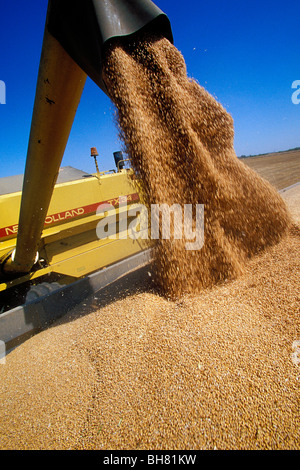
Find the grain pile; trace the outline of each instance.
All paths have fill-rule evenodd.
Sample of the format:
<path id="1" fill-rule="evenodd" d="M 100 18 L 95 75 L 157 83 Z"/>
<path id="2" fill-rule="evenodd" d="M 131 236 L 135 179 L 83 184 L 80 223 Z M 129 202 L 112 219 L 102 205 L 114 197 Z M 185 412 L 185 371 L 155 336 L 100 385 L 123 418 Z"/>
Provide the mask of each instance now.
<path id="1" fill-rule="evenodd" d="M 196 296 L 186 295 L 179 301 L 169 301 L 152 290 L 148 268 L 142 273 L 131 276 L 78 306 L 74 311 L 47 330 L 35 336 L 8 355 L 5 365 L 0 365 L 0 449 L 169 449 L 300 449 L 299 381 L 300 368 L 292 362 L 293 342 L 300 339 L 299 313 L 300 301 L 299 229 L 295 228 L 281 242 L 250 260 L 245 273 L 235 280 L 206 290 Z"/>
<path id="2" fill-rule="evenodd" d="M 175 298 L 186 292 L 194 292 L 213 285 L 220 281 L 236 277 L 242 272 L 247 258 L 278 241 L 289 225 L 289 218 L 284 203 L 273 187 L 237 159 L 233 146 L 234 131 L 232 118 L 215 99 L 193 80 L 188 78 L 185 63 L 181 54 L 166 38 L 145 36 L 128 45 L 116 43 L 107 54 L 104 75 L 109 93 L 117 108 L 120 133 L 133 166 L 143 182 L 147 204 L 166 204 L 170 207 L 174 204 L 193 204 L 204 204 L 205 218 L 204 247 L 197 251 L 188 251 L 185 247 L 186 240 L 161 240 L 157 242 L 155 251 L 156 281 L 162 292 Z"/>

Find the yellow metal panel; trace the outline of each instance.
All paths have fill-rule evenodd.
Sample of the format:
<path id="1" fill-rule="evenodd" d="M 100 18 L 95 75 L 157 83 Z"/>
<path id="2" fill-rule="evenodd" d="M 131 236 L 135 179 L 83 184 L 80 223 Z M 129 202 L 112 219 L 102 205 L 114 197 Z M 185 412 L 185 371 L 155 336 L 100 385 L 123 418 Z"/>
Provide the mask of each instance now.
<path id="1" fill-rule="evenodd" d="M 0 283 L 0 291 L 29 280 L 36 279 L 40 276 L 52 272 L 78 278 L 93 272 L 147 248 L 147 241 L 129 239 L 127 232 L 120 234 L 124 239 L 110 240 L 98 240 L 96 228 L 101 216 L 96 215 L 97 207 L 102 203 L 107 202 L 115 206 L 117 219 L 122 216 L 126 215 L 126 208 L 118 207 L 118 198 L 128 196 L 128 205 L 138 202 L 141 192 L 136 181 L 132 177 L 133 171 L 123 170 L 122 172 L 98 176 L 94 175 L 90 177 L 64 183 L 57 184 L 54 190 L 40 244 L 40 255 L 49 263 L 47 267 L 25 276 L 20 276 L 16 279 Z M 20 206 L 21 192 L 0 196 L 0 233 L 10 235 L 0 241 L 0 257 L 8 253 L 15 248 L 18 225 L 18 215 Z"/>
<path id="2" fill-rule="evenodd" d="M 58 273 L 69 276 L 81 277 L 117 262 L 147 248 L 147 246 L 136 240 L 126 239 L 120 240 L 112 240 L 108 243 L 94 248 L 89 251 L 86 251 L 52 265 L 52 270 Z"/>
<path id="3" fill-rule="evenodd" d="M 48 214 L 54 214 L 72 209 L 78 208 L 92 204 L 99 203 L 129 194 L 137 192 L 137 187 L 126 172 L 114 173 L 116 174 L 103 175 L 99 179 L 95 176 L 84 178 L 76 181 L 58 184 L 56 186 L 49 206 Z"/>
<path id="4" fill-rule="evenodd" d="M 0 198 L 0 231 L 1 229 L 0 235 L 8 237 L 8 236 L 12 237 L 16 237 L 17 231 L 17 227 L 19 215 L 21 198 L 21 192 L 16 192 L 16 193 L 1 195 Z M 2 242 L 0 240 L 0 251 Z M 9 228 L 6 230 L 2 230 L 6 227 Z"/>
<path id="5" fill-rule="evenodd" d="M 131 179 L 131 172 L 123 172 L 101 176 L 100 180 L 94 176 L 70 182 L 57 184 L 55 187 L 47 214 L 45 229 L 72 221 L 77 214 L 71 211 L 77 211 L 80 217 L 80 209 L 94 205 L 97 207 L 100 203 L 116 199 L 120 196 L 124 196 L 137 193 L 138 191 L 137 186 Z M 16 237 L 17 233 L 21 198 L 21 192 L 17 192 L 0 196 L 0 251 L 4 239 Z"/>

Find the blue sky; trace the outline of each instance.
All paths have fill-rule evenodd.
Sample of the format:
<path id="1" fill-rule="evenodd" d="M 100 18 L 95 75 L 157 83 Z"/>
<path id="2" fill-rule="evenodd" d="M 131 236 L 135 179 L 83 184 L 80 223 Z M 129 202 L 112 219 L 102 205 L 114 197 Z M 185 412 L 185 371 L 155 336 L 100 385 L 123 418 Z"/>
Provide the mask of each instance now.
<path id="1" fill-rule="evenodd" d="M 189 76 L 194 78 L 221 102 L 234 119 L 235 133 L 235 150 L 238 156 L 278 151 L 300 146 L 300 105 L 292 104 L 292 83 L 300 78 L 300 0 L 270 1 L 205 0 L 156 0 L 156 4 L 167 14 L 171 22 L 175 45 L 182 53 L 185 59 Z M 0 176 L 24 173 L 27 148 L 47 6 L 47 0 L 37 0 L 5 2 L 1 0 L 0 59 L 0 79 L 6 84 L 6 104 L 0 104 Z M 114 109 L 108 97 L 88 78 L 75 119 L 61 166 L 70 165 L 88 172 L 94 172 L 94 162 L 90 156 L 90 147 L 96 146 L 99 153 L 98 162 L 101 171 L 114 168 L 113 152 L 122 149 L 113 119 Z"/>

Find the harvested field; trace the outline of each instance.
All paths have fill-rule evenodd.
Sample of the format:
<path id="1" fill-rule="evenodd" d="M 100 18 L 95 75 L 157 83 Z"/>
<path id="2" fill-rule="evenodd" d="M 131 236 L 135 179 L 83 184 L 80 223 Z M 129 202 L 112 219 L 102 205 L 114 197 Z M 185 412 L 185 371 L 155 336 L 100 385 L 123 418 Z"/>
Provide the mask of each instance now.
<path id="1" fill-rule="evenodd" d="M 294 356 L 293 342 L 300 339 L 299 315 L 300 305 L 300 240 L 299 229 L 295 225 L 290 234 L 261 256 L 252 259 L 245 274 L 238 279 L 204 291 L 201 295 L 184 297 L 180 302 L 169 301 L 153 292 L 148 267 L 107 288 L 101 295 L 89 299 L 50 328 L 29 340 L 8 355 L 5 365 L 0 365 L 0 449 L 268 449 L 299 449 L 300 436 L 299 391 L 300 371 Z M 300 205 L 300 185 L 284 193 L 284 198 L 291 211 Z"/>
<path id="2" fill-rule="evenodd" d="M 239 159 L 244 162 L 248 166 L 253 169 L 262 177 L 271 183 L 276 189 L 280 190 L 296 183 L 300 182 L 300 149 L 296 150 L 292 150 L 283 152 L 272 153 L 260 156 L 257 156 Z"/>

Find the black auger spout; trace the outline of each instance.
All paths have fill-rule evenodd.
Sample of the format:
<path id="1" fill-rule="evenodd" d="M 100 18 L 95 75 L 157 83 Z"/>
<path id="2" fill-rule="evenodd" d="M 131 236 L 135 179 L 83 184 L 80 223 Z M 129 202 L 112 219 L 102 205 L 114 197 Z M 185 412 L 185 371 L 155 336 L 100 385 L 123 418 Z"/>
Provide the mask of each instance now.
<path id="1" fill-rule="evenodd" d="M 49 10 L 48 29 L 73 59 L 97 85 L 107 93 L 106 87 L 102 77 L 102 65 L 107 47 L 117 38 L 127 40 L 136 33 L 146 29 L 152 32 L 159 32 L 173 43 L 173 36 L 169 20 L 165 13 L 150 0 L 51 0 Z"/>

